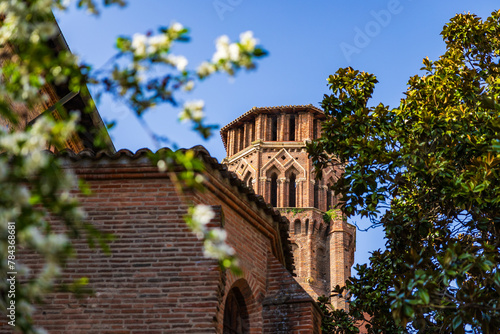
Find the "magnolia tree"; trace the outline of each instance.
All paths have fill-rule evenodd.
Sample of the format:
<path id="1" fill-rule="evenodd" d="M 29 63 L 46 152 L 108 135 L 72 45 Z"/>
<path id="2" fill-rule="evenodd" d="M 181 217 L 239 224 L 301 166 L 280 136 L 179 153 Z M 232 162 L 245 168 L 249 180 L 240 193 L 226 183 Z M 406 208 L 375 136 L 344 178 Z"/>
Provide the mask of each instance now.
<path id="1" fill-rule="evenodd" d="M 85 221 L 85 216 L 72 192 L 78 184 L 85 194 L 89 190 L 69 171 L 62 168 L 57 156 L 42 152 L 51 145 L 60 148 L 77 128 L 78 113 L 69 113 L 62 121 L 43 116 L 32 126 L 22 129 L 17 111 L 20 107 L 30 110 L 41 104 L 46 97 L 41 90 L 47 85 L 65 85 L 73 92 L 85 92 L 85 85 L 95 86 L 99 95 L 109 94 L 125 102 L 159 147 L 169 138 L 153 132 L 142 117 L 153 106 L 168 104 L 178 107 L 176 96 L 179 92 L 193 90 L 198 83 L 218 72 L 224 72 L 231 76 L 243 69 L 255 69 L 255 60 L 266 54 L 250 31 L 242 33 L 238 41 L 232 43 L 226 35 L 217 39 L 215 52 L 211 58 L 190 70 L 188 61 L 183 55 L 175 55 L 170 52 L 172 44 L 189 41 L 189 30 L 180 23 L 173 23 L 154 32 L 118 38 L 116 44 L 117 52 L 105 68 L 94 70 L 90 65 L 81 63 L 68 51 L 62 50 L 55 54 L 49 43 L 56 37 L 58 30 L 52 12 L 67 9 L 72 1 L 52 0 L 13 0 L 0 2 L 0 45 L 4 45 L 1 55 L 0 115 L 8 126 L 0 128 L 0 198 L 0 270 L 1 310 L 8 318 L 9 324 L 26 333 L 44 331 L 32 327 L 31 317 L 35 309 L 34 304 L 55 288 L 77 292 L 86 282 L 84 278 L 69 286 L 55 286 L 55 280 L 62 272 L 64 263 L 72 254 L 71 238 L 83 233 L 91 245 L 98 244 L 108 251 L 107 241 L 112 237 L 100 233 Z M 217 229 L 208 230 L 206 226 L 215 215 L 209 206 L 200 205 L 190 208 L 185 220 L 199 238 L 205 241 L 205 256 L 217 259 L 223 268 L 237 268 L 234 252 L 225 242 L 225 231 Z M 184 171 L 177 174 L 178 182 L 184 186 L 202 189 L 203 178 L 199 173 L 204 167 L 191 151 L 161 152 L 151 157 L 161 171 L 167 171 L 173 166 L 184 166 Z M 179 120 L 192 123 L 193 129 L 207 139 L 215 127 L 204 123 L 204 101 L 194 99 L 179 107 Z M 21 248 L 40 254 L 43 268 L 35 273 L 22 263 L 16 252 Z M 57 216 L 66 226 L 67 233 L 55 233 L 47 221 L 47 215 Z M 93 14 L 99 13 L 99 4 L 92 0 L 79 0 L 77 6 Z M 126 4 L 120 0 L 104 0 L 102 6 Z M 66 112 L 59 107 L 60 114 Z M 19 283 L 21 276 L 25 282 Z"/>
<path id="2" fill-rule="evenodd" d="M 346 163 L 345 172 L 334 187 L 336 192 L 343 195 L 342 211 L 349 216 L 357 214 L 370 218 L 373 224 L 384 227 L 387 250 L 373 252 L 369 265 L 357 266 L 358 276 L 346 281 L 346 288 L 337 288 L 336 293 L 349 292 L 352 297 L 348 313 L 338 310 L 330 313 L 323 327 L 334 333 L 359 333 L 353 322 L 366 326 L 369 333 L 401 333 L 410 332 L 433 333 L 498 333 L 500 323 L 500 10 L 483 20 L 471 14 L 456 15 L 443 29 L 442 35 L 446 44 L 446 52 L 436 61 L 424 59 L 423 74 L 410 78 L 405 96 L 398 107 L 393 109 L 381 103 L 371 108 L 368 104 L 377 81 L 374 75 L 349 68 L 340 69 L 327 80 L 333 94 L 325 95 L 322 103 L 327 119 L 323 126 L 322 138 L 307 147 L 318 171 L 337 161 L 330 158 L 335 154 L 341 163 Z"/>

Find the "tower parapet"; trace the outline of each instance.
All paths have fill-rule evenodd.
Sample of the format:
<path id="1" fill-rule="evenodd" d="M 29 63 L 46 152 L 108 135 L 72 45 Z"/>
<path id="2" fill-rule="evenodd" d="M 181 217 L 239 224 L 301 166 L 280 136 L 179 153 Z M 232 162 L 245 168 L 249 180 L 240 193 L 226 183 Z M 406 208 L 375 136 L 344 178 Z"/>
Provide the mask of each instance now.
<path id="1" fill-rule="evenodd" d="M 315 299 L 322 295 L 328 296 L 336 285 L 342 285 L 350 275 L 350 270 L 354 260 L 355 238 L 355 228 L 344 220 L 340 211 L 335 209 L 337 200 L 330 188 L 344 170 L 340 167 L 330 167 L 324 170 L 322 180 L 316 180 L 313 165 L 306 152 L 306 143 L 321 136 L 321 123 L 326 117 L 320 109 L 310 105 L 291 106 L 253 108 L 221 129 L 221 136 L 228 156 L 222 162 L 259 195 L 260 194 L 290 220 L 290 240 L 294 255 L 296 279 L 307 292 Z M 345 304 L 340 300 L 333 300 L 337 307 L 344 308 Z M 331 215 L 324 215 L 328 211 Z"/>

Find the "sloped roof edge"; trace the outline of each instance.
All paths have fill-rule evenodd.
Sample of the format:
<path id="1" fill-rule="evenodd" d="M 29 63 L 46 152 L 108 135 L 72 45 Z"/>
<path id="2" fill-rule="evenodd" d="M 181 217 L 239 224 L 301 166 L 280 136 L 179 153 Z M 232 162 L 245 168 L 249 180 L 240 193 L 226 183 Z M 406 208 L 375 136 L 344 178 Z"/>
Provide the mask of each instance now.
<path id="1" fill-rule="evenodd" d="M 252 188 L 246 186 L 246 184 L 237 177 L 234 173 L 229 171 L 225 165 L 219 163 L 216 158 L 212 157 L 206 148 L 200 145 L 187 149 L 179 149 L 183 151 L 191 150 L 195 152 L 197 157 L 201 159 L 210 169 L 218 172 L 223 179 L 229 180 L 230 184 L 236 187 L 239 193 L 246 196 L 248 200 L 256 204 L 257 208 L 262 209 L 264 213 L 270 216 L 278 225 L 281 244 L 285 261 L 285 267 L 292 274 L 294 268 L 293 257 L 289 240 L 289 221 L 268 203 L 264 199 L 261 195 L 257 195 Z M 147 158 L 154 152 L 147 148 L 143 148 L 136 151 L 135 153 L 127 149 L 122 149 L 116 152 L 103 151 L 95 152 L 89 149 L 76 153 L 68 149 L 63 150 L 57 153 L 57 156 L 68 159 L 74 162 L 87 160 L 94 161 L 98 161 L 102 159 L 118 160 L 124 158 L 132 160 L 137 160 Z M 156 152 L 164 150 L 172 151 L 168 148 L 162 148 Z M 52 154 L 54 152 L 46 151 Z"/>

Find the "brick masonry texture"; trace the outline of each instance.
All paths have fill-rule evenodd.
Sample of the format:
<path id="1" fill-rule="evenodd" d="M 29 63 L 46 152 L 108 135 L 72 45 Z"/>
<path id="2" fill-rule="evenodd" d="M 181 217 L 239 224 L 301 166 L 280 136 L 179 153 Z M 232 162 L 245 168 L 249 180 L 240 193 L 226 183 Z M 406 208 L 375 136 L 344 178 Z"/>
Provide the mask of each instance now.
<path id="1" fill-rule="evenodd" d="M 307 142 L 321 137 L 321 123 L 325 118 L 322 111 L 310 105 L 290 106 L 254 108 L 221 129 L 221 136 L 228 155 L 223 161 L 246 185 L 262 196 L 279 210 L 290 221 L 290 233 L 295 267 L 296 281 L 315 299 L 322 295 L 330 296 L 330 292 L 337 284 L 342 286 L 349 275 L 354 262 L 355 240 L 355 227 L 347 223 L 335 206 L 338 202 L 329 187 L 336 181 L 343 171 L 342 164 L 325 169 L 321 180 L 317 180 L 312 164 L 305 150 Z M 344 301 L 336 299 L 332 301 L 337 307 L 346 308 Z M 331 221 L 325 220 L 324 215 L 329 209 L 332 217 Z"/>
<path id="2" fill-rule="evenodd" d="M 103 254 L 99 249 L 90 249 L 84 239 L 75 241 L 76 257 L 68 263 L 61 282 L 67 284 L 80 277 L 88 277 L 93 294 L 79 299 L 69 293 L 55 293 L 50 295 L 36 313 L 35 322 L 53 334 L 64 333 L 223 333 L 228 295 L 235 295 L 240 312 L 237 316 L 246 333 L 319 333 L 320 311 L 309 295 L 292 277 L 291 251 L 286 240 L 288 221 L 251 192 L 235 177 L 200 148 L 197 153 L 207 164 L 206 179 L 207 191 L 200 193 L 189 192 L 179 193 L 167 173 L 161 173 L 148 161 L 146 149 L 133 154 L 127 151 L 120 151 L 112 156 L 84 151 L 77 155 L 71 153 L 66 155 L 64 164 L 88 182 L 94 195 L 80 198 L 83 207 L 88 214 L 88 221 L 100 230 L 114 234 L 110 255 Z M 183 219 L 189 204 L 210 204 L 217 214 L 209 226 L 223 226 L 228 233 L 228 242 L 236 251 L 244 275 L 240 276 L 219 269 L 216 261 L 203 257 L 202 242 L 187 228 Z M 37 259 L 35 255 L 23 254 L 23 259 L 28 265 L 36 267 Z M 0 333 L 10 333 L 10 328 L 2 324 Z M 58 220 L 52 220 L 53 227 L 58 228 Z"/>

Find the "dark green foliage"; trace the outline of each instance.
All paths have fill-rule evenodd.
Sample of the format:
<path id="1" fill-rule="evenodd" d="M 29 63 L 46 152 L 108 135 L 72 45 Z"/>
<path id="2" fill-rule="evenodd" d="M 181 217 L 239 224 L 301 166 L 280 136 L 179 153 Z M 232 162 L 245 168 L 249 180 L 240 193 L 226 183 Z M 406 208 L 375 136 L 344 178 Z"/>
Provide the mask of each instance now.
<path id="1" fill-rule="evenodd" d="M 370 333 L 420 332 L 425 333 L 498 333 L 500 326 L 500 100 L 500 12 L 494 12 L 484 21 L 471 14 L 456 15 L 444 28 L 442 33 L 447 49 L 437 62 L 424 59 L 423 75 L 410 78 L 407 91 L 398 108 L 392 109 L 382 104 L 372 107 L 367 106 L 377 81 L 374 75 L 347 68 L 338 70 L 328 81 L 333 94 L 325 95 L 322 105 L 326 115 L 322 137 L 308 147 L 318 170 L 333 163 L 331 154 L 347 165 L 345 173 L 334 187 L 335 192 L 343 195 L 343 211 L 347 216 L 359 215 L 369 217 L 373 224 L 384 227 L 387 251 L 374 253 L 369 266 L 357 266 L 359 278 L 352 278 L 346 285 L 352 297 L 349 315 L 358 320 L 365 311 L 370 318 Z"/>

